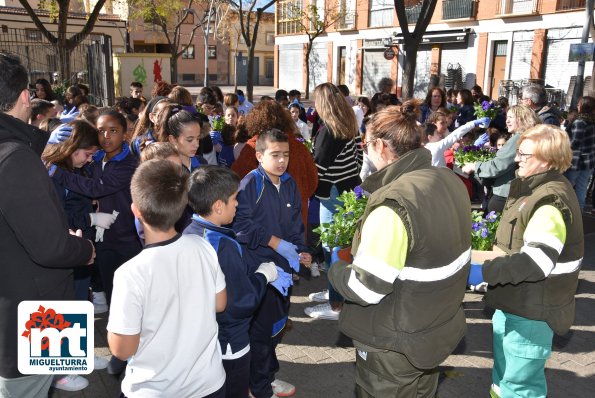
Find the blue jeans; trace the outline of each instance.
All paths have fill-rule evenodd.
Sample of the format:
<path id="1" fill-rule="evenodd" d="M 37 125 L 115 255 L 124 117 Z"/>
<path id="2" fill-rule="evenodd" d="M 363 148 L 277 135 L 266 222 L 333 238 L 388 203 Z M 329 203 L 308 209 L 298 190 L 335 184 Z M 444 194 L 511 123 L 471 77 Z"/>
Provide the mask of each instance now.
<path id="1" fill-rule="evenodd" d="M 337 205 L 341 205 L 341 202 L 337 198 L 339 195 L 337 188 L 334 184 L 331 188 L 329 199 L 320 199 L 320 224 L 332 222 L 333 215 L 335 214 Z M 342 296 L 337 292 L 330 283 L 328 283 L 329 297 L 329 302 L 343 302 L 344 300 Z M 323 249 L 327 274 L 331 266 L 331 250 L 333 250 L 323 243 Z"/>
<path id="2" fill-rule="evenodd" d="M 587 192 L 590 179 L 592 174 L 592 170 L 566 170 L 565 175 L 570 182 L 574 187 L 578 200 L 580 208 L 584 209 Z"/>

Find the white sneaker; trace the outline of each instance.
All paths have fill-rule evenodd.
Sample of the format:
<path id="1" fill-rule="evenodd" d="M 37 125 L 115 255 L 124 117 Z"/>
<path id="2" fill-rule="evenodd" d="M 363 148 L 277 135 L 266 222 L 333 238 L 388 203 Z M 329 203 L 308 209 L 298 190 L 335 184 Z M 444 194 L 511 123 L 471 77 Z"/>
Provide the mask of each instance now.
<path id="1" fill-rule="evenodd" d="M 106 298 L 105 292 L 92 292 L 93 299 L 94 311 L 95 314 L 99 314 L 104 313 L 108 311 L 107 299 Z"/>
<path id="2" fill-rule="evenodd" d="M 323 303 L 329 301 L 329 291 L 327 290 L 323 290 L 323 291 L 315 293 L 311 293 L 308 297 L 309 300 L 313 302 L 319 302 Z"/>
<path id="3" fill-rule="evenodd" d="M 101 357 L 95 356 L 94 359 L 94 370 L 102 370 L 107 368 L 109 361 L 108 359 Z"/>
<path id="4" fill-rule="evenodd" d="M 310 267 L 310 271 L 311 277 L 313 277 L 315 278 L 320 276 L 319 266 L 318 263 L 314 262 L 313 262 Z"/>
<path id="5" fill-rule="evenodd" d="M 271 384 L 274 393 L 273 397 L 288 397 L 294 395 L 296 390 L 294 385 L 284 381 L 277 379 L 275 379 Z"/>
<path id="6" fill-rule="evenodd" d="M 313 318 L 318 319 L 337 320 L 339 319 L 340 311 L 334 311 L 329 303 L 326 303 L 318 305 L 312 307 L 308 307 L 304 309 L 305 314 Z"/>
<path id="7" fill-rule="evenodd" d="M 79 391 L 85 389 L 89 385 L 89 381 L 85 378 L 78 375 L 70 374 L 72 375 L 68 375 L 61 377 L 55 377 L 52 385 L 54 388 L 66 391 Z"/>

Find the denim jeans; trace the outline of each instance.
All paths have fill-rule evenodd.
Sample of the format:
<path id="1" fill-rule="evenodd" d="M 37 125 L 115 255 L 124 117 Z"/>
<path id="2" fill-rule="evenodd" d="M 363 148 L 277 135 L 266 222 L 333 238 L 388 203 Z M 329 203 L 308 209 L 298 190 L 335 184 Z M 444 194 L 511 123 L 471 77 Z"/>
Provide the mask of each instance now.
<path id="1" fill-rule="evenodd" d="M 565 175 L 570 182 L 574 187 L 578 200 L 580 208 L 584 209 L 586 197 L 590 179 L 592 174 L 592 170 L 569 170 L 565 172 Z"/>
<path id="2" fill-rule="evenodd" d="M 331 188 L 329 199 L 320 199 L 320 223 L 331 223 L 333 216 L 336 211 L 336 206 L 342 204 L 337 198 L 339 195 L 337 188 L 334 184 Z M 329 297 L 329 302 L 343 302 L 344 300 L 342 296 L 337 292 L 330 283 L 328 283 Z M 323 247 L 325 262 L 327 273 L 331 266 L 331 250 L 333 250 L 323 243 Z"/>

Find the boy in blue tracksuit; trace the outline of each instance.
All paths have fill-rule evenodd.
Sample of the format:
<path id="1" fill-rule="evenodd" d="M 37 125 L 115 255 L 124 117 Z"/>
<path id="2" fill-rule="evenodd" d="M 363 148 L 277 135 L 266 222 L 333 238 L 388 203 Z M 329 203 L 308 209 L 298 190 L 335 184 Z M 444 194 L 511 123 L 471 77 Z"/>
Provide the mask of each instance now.
<path id="1" fill-rule="evenodd" d="M 264 300 L 254 316 L 250 332 L 251 361 L 250 378 L 250 389 L 255 398 L 269 398 L 275 394 L 280 397 L 294 395 L 295 387 L 288 383 L 274 379 L 279 367 L 274 350 L 281 338 L 281 333 L 288 319 L 290 274 L 299 270 L 300 261 L 306 265 L 310 265 L 311 257 L 304 242 L 304 228 L 301 218 L 301 199 L 296 183 L 286 171 L 289 159 L 289 145 L 287 135 L 280 130 L 272 129 L 260 134 L 256 143 L 256 156 L 260 164 L 258 168 L 249 173 L 241 182 L 238 197 L 238 206 L 233 226 L 239 242 L 246 245 L 250 255 L 254 257 L 257 264 L 271 261 L 281 268 L 278 281 L 266 290 Z"/>
<path id="2" fill-rule="evenodd" d="M 184 230 L 184 234 L 196 234 L 206 239 L 216 251 L 221 268 L 225 277 L 227 289 L 227 306 L 225 311 L 217 314 L 219 329 L 218 337 L 222 352 L 223 366 L 226 372 L 226 398 L 247 398 L 249 393 L 250 357 L 250 346 L 249 331 L 251 320 L 265 293 L 267 284 L 277 279 L 277 268 L 273 262 L 252 265 L 243 258 L 243 251 L 232 230 L 223 226 L 232 222 L 236 212 L 238 188 L 240 181 L 236 174 L 229 169 L 217 166 L 208 165 L 196 170 L 190 177 L 189 202 L 195 213 L 189 226 Z"/>

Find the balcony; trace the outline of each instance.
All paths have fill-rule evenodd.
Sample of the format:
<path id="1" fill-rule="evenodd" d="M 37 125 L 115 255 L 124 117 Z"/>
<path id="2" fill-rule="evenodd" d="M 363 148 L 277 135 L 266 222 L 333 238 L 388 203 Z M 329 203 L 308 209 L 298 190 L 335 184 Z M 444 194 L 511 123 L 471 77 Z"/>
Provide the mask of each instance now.
<path id="1" fill-rule="evenodd" d="M 573 10 L 580 9 L 584 9 L 586 5 L 586 0 L 558 0 L 556 10 L 559 11 Z"/>
<path id="2" fill-rule="evenodd" d="M 496 14 L 501 16 L 506 15 L 529 15 L 537 13 L 539 4 L 539 0 L 498 0 L 497 6 L 497 10 Z"/>
<path id="3" fill-rule="evenodd" d="M 442 5 L 442 20 L 465 19 L 471 19 L 475 18 L 477 1 L 475 0 L 443 0 Z"/>
<path id="4" fill-rule="evenodd" d="M 407 20 L 409 25 L 415 25 L 417 22 L 421 13 L 422 3 L 420 2 L 419 4 L 411 7 L 406 7 L 405 9 Z"/>
<path id="5" fill-rule="evenodd" d="M 356 27 L 356 16 L 355 12 L 349 12 L 351 13 L 347 13 L 341 18 L 337 21 L 336 28 L 338 30 L 354 30 Z"/>

